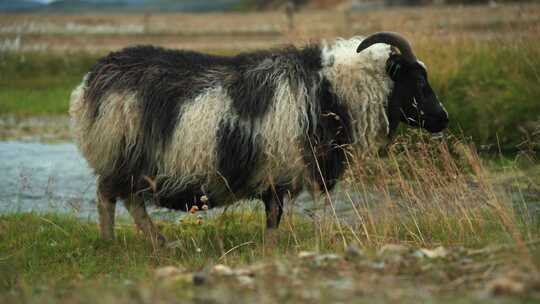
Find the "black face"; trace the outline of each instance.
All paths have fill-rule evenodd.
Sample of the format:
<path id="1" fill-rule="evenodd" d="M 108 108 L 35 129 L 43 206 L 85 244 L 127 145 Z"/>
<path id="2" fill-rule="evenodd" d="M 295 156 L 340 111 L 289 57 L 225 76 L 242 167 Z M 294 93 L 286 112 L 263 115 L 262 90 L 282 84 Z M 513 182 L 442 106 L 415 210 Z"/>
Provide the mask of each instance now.
<path id="1" fill-rule="evenodd" d="M 410 63 L 403 59 L 401 55 L 392 54 L 387 62 L 387 71 L 392 80 L 394 80 L 394 88 L 389 101 L 389 117 L 391 129 L 395 129 L 399 121 L 404 122 L 413 127 L 421 127 L 432 133 L 437 133 L 443 131 L 448 125 L 449 118 L 448 114 L 431 87 L 428 81 L 427 73 L 425 67 L 419 62 Z"/>

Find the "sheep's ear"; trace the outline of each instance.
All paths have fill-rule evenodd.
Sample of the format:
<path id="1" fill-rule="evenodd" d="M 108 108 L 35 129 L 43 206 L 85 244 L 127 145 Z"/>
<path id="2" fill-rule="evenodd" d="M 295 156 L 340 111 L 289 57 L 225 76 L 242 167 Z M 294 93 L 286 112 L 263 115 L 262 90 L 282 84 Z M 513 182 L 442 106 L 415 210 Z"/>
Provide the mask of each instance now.
<path id="1" fill-rule="evenodd" d="M 334 65 L 335 61 L 335 57 L 336 56 L 332 55 L 323 60 L 323 64 L 322 62 L 323 67 L 332 67 Z"/>

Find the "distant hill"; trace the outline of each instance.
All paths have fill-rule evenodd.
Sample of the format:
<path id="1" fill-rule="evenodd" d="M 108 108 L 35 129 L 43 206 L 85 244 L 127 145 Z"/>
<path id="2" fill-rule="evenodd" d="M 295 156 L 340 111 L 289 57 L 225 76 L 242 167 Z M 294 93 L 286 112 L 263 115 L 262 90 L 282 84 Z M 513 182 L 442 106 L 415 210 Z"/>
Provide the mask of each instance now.
<path id="1" fill-rule="evenodd" d="M 46 4 L 43 4 L 35 1 L 27 0 L 0 0 L 0 12 L 17 12 L 22 11 L 35 10 L 46 6 Z"/>
<path id="2" fill-rule="evenodd" d="M 244 0 L 57 0 L 47 4 L 39 2 L 36 0 L 0 0 L 0 12 L 20 12 L 29 11 L 59 13 L 76 13 L 99 12 L 141 12 L 146 11 L 159 12 L 182 11 L 194 12 L 225 11 L 234 9 Z"/>

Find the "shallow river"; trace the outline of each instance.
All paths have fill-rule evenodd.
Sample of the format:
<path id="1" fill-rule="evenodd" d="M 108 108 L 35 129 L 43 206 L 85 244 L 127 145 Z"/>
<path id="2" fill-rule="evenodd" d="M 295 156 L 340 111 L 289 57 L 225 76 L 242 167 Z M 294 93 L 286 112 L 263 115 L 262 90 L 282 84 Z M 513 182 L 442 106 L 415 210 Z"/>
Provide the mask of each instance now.
<path id="1" fill-rule="evenodd" d="M 95 197 L 95 178 L 84 160 L 73 143 L 48 144 L 13 141 L 0 141 L 0 195 L 0 213 L 27 212 L 68 212 L 73 213 L 82 218 L 96 218 Z M 316 209 L 311 198 L 307 193 L 303 193 L 296 199 L 294 210 L 306 214 L 310 214 Z M 337 213 L 344 215 L 352 211 L 349 203 L 336 203 Z M 162 209 L 152 209 L 152 213 L 158 213 L 165 217 L 182 215 L 181 213 L 167 212 Z M 263 204 L 253 202 L 241 204 L 241 206 L 252 208 Z M 119 204 L 118 213 L 125 214 L 126 210 Z"/>
<path id="2" fill-rule="evenodd" d="M 47 144 L 32 142 L 8 141 L 0 141 L 0 198 L 0 214 L 20 212 L 62 212 L 71 213 L 81 218 L 96 218 L 97 212 L 95 205 L 95 178 L 82 157 L 73 143 Z M 357 195 L 353 192 L 336 189 L 332 195 L 332 201 L 338 217 L 343 220 L 354 220 L 356 216 L 351 201 L 360 206 L 369 205 L 371 211 L 383 201 L 383 197 L 374 193 L 368 193 L 362 196 Z M 294 202 L 292 209 L 295 213 L 310 216 L 328 214 L 335 214 L 329 210 L 322 210 L 321 204 L 314 204 L 312 197 L 304 191 Z M 155 216 L 173 220 L 186 214 L 163 209 L 150 208 L 150 212 Z M 533 214 L 540 211 L 540 205 L 536 194 L 533 200 L 526 203 Z M 236 205 L 240 208 L 262 208 L 262 202 L 244 202 Z M 522 202 L 524 192 L 512 193 L 511 197 L 514 202 Z M 127 213 L 122 204 L 118 204 L 117 214 L 126 215 Z M 208 216 L 219 214 L 221 209 L 209 211 Z"/>
<path id="3" fill-rule="evenodd" d="M 80 155 L 75 145 L 71 143 L 53 144 L 31 143 L 11 141 L 0 142 L 0 194 L 0 213 L 37 211 L 38 212 L 54 211 L 69 212 L 76 211 L 83 217 L 93 215 L 95 211 L 95 180 L 85 161 Z"/>

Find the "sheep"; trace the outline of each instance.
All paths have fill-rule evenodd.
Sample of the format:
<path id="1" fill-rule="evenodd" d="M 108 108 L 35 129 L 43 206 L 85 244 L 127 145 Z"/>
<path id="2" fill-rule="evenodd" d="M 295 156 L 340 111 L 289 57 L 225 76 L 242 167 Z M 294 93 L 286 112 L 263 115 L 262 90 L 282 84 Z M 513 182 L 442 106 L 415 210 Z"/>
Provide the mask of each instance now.
<path id="1" fill-rule="evenodd" d="M 121 198 L 138 227 L 152 243 L 163 245 L 165 240 L 147 214 L 145 202 L 151 201 L 158 206 L 184 211 L 203 204 L 213 207 L 225 206 L 241 199 L 260 199 L 265 204 L 267 230 L 278 227 L 281 218 L 285 193 L 293 192 L 305 176 L 320 188 L 331 191 L 345 170 L 346 148 L 363 152 L 375 150 L 390 139 L 400 121 L 438 134 L 447 127 L 448 115 L 428 84 L 426 66 L 416 59 L 407 40 L 397 33 L 381 32 L 365 38 L 338 39 L 331 43 L 310 44 L 302 48 L 290 47 L 244 53 L 231 57 L 210 55 L 192 51 L 167 49 L 151 46 L 136 46 L 113 52 L 98 61 L 71 95 L 69 110 L 78 147 L 97 177 L 97 203 L 101 239 L 114 239 L 114 217 L 116 200 Z"/>

